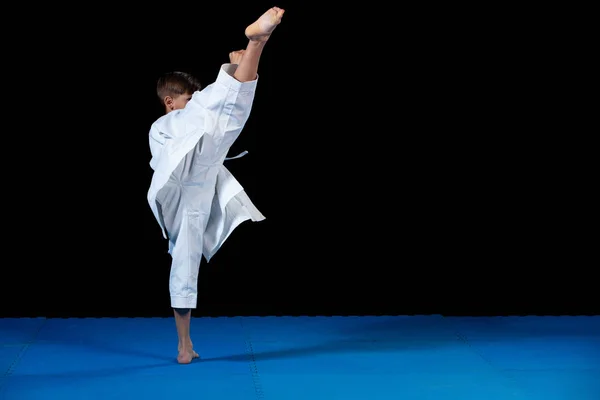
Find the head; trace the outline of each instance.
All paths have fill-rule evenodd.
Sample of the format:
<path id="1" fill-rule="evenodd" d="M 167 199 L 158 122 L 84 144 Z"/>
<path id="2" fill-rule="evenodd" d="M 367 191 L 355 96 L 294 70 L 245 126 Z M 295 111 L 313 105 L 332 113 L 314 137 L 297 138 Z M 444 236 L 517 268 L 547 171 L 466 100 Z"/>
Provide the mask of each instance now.
<path id="1" fill-rule="evenodd" d="M 192 96 L 194 92 L 201 89 L 201 84 L 195 77 L 190 74 L 183 72 L 175 71 L 166 73 L 158 79 L 156 88 L 158 97 L 161 103 L 165 108 L 165 114 L 178 109 L 183 109 Z"/>

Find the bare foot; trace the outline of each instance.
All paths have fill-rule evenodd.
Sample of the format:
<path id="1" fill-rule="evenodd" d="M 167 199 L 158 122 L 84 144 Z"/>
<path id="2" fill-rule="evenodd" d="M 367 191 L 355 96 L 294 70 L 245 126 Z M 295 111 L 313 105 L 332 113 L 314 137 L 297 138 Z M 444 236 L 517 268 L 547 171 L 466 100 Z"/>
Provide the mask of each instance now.
<path id="1" fill-rule="evenodd" d="M 266 41 L 279 23 L 280 23 L 285 10 L 278 7 L 273 7 L 267 11 L 256 21 L 246 28 L 245 33 L 248 39 L 254 41 Z"/>
<path id="2" fill-rule="evenodd" d="M 199 356 L 195 351 L 191 350 L 187 351 L 180 351 L 177 357 L 177 360 L 179 364 L 187 364 L 191 363 L 193 359 L 198 358 L 199 358 Z"/>
<path id="3" fill-rule="evenodd" d="M 192 346 L 184 348 L 179 347 L 178 350 L 179 355 L 178 353 L 177 359 L 178 363 L 183 364 L 188 364 L 192 362 L 192 360 L 199 357 L 198 353 L 197 353 L 193 350 Z"/>

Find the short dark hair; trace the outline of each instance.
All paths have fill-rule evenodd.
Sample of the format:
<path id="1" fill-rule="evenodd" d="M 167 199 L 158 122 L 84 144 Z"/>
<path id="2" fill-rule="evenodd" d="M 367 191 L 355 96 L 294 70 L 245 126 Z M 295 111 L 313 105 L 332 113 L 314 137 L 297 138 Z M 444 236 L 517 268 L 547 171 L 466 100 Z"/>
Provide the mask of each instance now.
<path id="1" fill-rule="evenodd" d="M 157 81 L 156 92 L 161 104 L 166 96 L 176 97 L 186 93 L 192 94 L 196 91 L 200 90 L 202 87 L 198 79 L 189 73 L 178 71 L 171 71 L 173 72 L 168 72 L 159 77 Z"/>

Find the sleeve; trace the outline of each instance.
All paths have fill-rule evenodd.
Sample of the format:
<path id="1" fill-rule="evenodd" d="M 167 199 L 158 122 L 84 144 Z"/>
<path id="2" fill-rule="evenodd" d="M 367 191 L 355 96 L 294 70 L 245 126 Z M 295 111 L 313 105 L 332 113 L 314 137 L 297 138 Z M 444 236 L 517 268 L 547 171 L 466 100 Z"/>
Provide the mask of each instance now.
<path id="1" fill-rule="evenodd" d="M 150 129 L 149 136 L 149 143 L 150 147 L 151 155 L 150 165 L 153 170 L 156 170 L 164 145 L 167 139 L 165 136 L 161 135 L 160 131 L 157 129 L 155 124 L 153 124 Z"/>
<path id="2" fill-rule="evenodd" d="M 185 114 L 203 114 L 202 127 L 206 133 L 214 136 L 217 142 L 222 142 L 222 146 L 230 146 L 238 136 L 248 119 L 253 102 L 258 80 L 258 75 L 254 81 L 241 82 L 232 77 L 237 68 L 237 64 L 223 64 L 215 82 L 200 92 L 196 92 L 184 110 Z"/>

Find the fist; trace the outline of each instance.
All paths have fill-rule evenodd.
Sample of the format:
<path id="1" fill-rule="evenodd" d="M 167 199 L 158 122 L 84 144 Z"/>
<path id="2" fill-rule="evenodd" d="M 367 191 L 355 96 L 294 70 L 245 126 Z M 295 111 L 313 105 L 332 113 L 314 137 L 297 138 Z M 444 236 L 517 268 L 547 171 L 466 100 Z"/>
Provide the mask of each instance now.
<path id="1" fill-rule="evenodd" d="M 233 51 L 229 53 L 229 55 L 230 63 L 235 64 L 239 64 L 241 61 L 243 57 L 245 50 L 236 50 L 238 51 Z"/>

